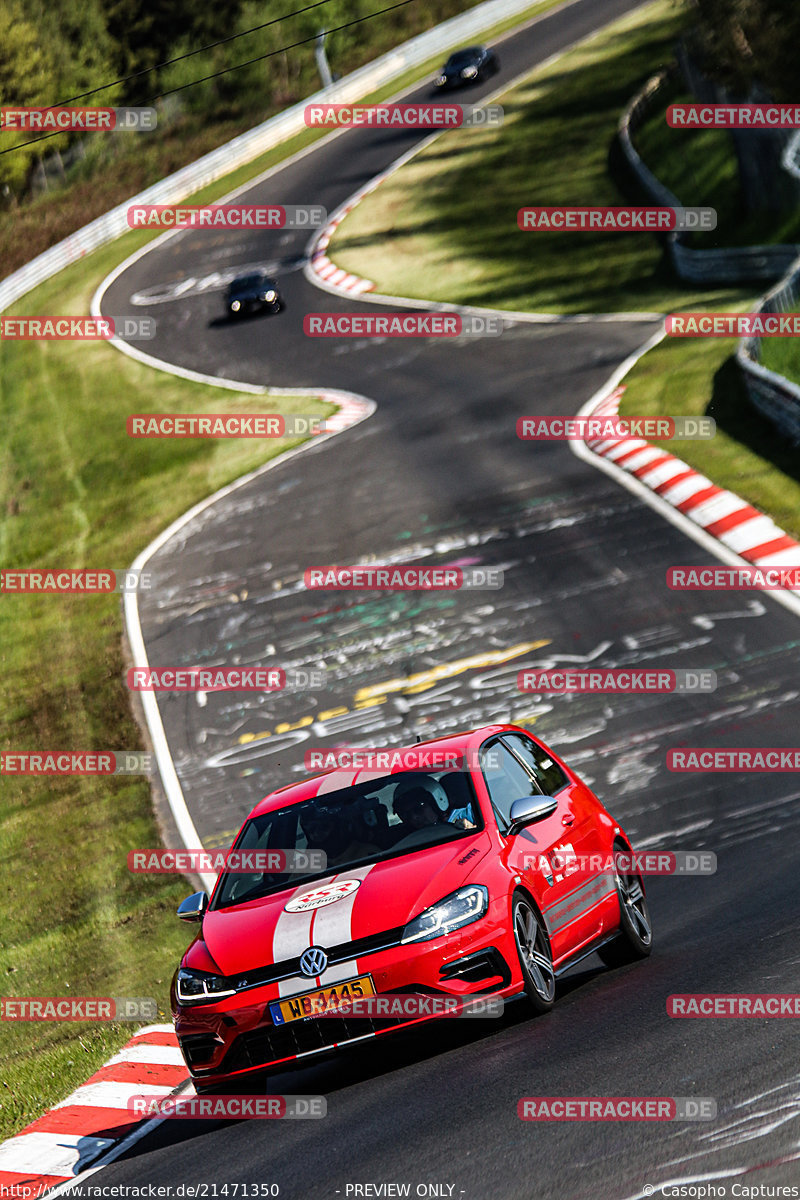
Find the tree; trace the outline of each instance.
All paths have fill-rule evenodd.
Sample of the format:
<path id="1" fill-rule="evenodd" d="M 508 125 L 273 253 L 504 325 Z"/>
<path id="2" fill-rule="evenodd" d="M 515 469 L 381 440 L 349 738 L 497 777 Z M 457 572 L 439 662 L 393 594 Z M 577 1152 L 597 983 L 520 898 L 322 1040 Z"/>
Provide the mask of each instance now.
<path id="1" fill-rule="evenodd" d="M 777 101 L 795 101 L 797 97 L 797 47 L 800 36 L 800 7 L 795 0 L 689 0 L 697 24 L 694 46 L 702 61 L 703 69 L 715 80 L 736 94 L 746 96 L 754 84 L 761 84 Z"/>

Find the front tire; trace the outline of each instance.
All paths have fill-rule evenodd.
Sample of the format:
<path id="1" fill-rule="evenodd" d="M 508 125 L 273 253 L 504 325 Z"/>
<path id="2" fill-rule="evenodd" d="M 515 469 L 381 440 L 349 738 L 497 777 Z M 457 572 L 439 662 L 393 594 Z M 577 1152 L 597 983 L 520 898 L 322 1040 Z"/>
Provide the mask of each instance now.
<path id="1" fill-rule="evenodd" d="M 637 873 L 625 874 L 615 865 L 615 881 L 620 909 L 620 925 L 618 937 L 598 951 L 600 957 L 605 964 L 612 967 L 624 965 L 649 956 L 652 949 L 652 925 L 641 876 Z M 630 853 L 629 848 L 616 843 L 614 852 Z"/>
<path id="2" fill-rule="evenodd" d="M 514 896 L 512 908 L 512 926 L 526 993 L 531 1005 L 538 1014 L 552 1010 L 555 998 L 555 976 L 549 938 L 542 918 L 528 898 L 520 892 Z"/>

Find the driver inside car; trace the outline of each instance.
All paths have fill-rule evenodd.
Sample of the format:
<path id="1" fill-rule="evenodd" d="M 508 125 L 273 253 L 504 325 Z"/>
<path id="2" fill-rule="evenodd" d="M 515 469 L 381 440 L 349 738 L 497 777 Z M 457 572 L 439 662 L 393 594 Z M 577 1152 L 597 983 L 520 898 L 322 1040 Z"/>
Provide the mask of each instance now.
<path id="1" fill-rule="evenodd" d="M 421 786 L 408 788 L 393 800 L 393 809 L 407 831 L 412 832 L 442 822 L 443 816 L 429 791 Z"/>
<path id="2" fill-rule="evenodd" d="M 419 782 L 401 781 L 397 786 L 393 800 L 393 811 L 410 830 L 421 828 L 428 824 L 449 823 L 460 829 L 471 829 L 476 828 L 470 804 L 447 812 L 449 800 L 448 795 L 440 782 L 432 779 L 428 781 L 423 779 Z M 411 813 L 411 819 L 406 818 L 405 800 L 407 796 L 415 796 L 415 808 L 407 810 Z M 432 808 L 434 819 L 419 815 L 419 811 L 425 812 Z M 425 807 L 420 811 L 418 806 L 426 801 Z"/>

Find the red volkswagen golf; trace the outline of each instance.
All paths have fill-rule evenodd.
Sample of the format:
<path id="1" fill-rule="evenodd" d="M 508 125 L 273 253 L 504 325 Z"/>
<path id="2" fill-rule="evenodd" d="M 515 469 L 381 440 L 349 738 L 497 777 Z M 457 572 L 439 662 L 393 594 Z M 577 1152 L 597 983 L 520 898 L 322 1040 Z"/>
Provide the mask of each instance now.
<path id="1" fill-rule="evenodd" d="M 340 1004 L 363 997 L 399 996 L 454 998 L 462 1005 L 473 996 L 527 997 L 536 1013 L 552 1008 L 559 974 L 596 950 L 609 966 L 648 956 L 653 941 L 642 877 L 623 863 L 630 844 L 622 829 L 584 783 L 544 744 L 514 725 L 493 725 L 396 752 L 450 765 L 429 770 L 359 771 L 334 770 L 275 791 L 255 806 L 234 843 L 235 851 L 325 851 L 328 866 L 322 873 L 228 871 L 220 876 L 210 899 L 201 891 L 182 903 L 177 915 L 201 925 L 172 982 L 172 1006 L 177 1037 L 197 1090 L 210 1091 L 240 1074 L 333 1050 L 431 1018 L 424 1015 L 349 1015 Z"/>

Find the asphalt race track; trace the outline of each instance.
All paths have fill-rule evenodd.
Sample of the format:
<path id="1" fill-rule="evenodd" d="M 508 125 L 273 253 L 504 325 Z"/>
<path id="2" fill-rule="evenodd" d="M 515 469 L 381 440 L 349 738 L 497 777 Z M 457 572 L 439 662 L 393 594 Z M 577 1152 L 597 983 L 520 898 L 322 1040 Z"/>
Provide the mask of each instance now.
<path id="1" fill-rule="evenodd" d="M 167 1120 L 92 1181 L 103 1185 L 277 1183 L 283 1200 L 325 1200 L 358 1195 L 352 1185 L 399 1183 L 457 1200 L 633 1196 L 668 1179 L 716 1178 L 725 1186 L 798 1183 L 800 1078 L 791 1020 L 675 1021 L 666 1016 L 666 997 L 675 992 L 791 993 L 800 990 L 796 853 L 800 795 L 793 775 L 670 774 L 664 762 L 670 746 L 792 746 L 800 720 L 800 627 L 792 614 L 759 593 L 676 593 L 664 584 L 669 565 L 713 562 L 693 541 L 561 443 L 524 443 L 514 433 L 519 415 L 574 413 L 656 326 L 649 322 L 516 323 L 499 338 L 446 340 L 307 339 L 301 321 L 309 311 L 368 311 L 370 305 L 317 290 L 301 272 L 306 233 L 183 232 L 134 262 L 107 290 L 103 311 L 155 316 L 160 324 L 147 352 L 193 370 L 259 384 L 347 389 L 377 401 L 377 412 L 356 428 L 298 454 L 212 505 L 151 558 L 156 589 L 141 596 L 140 613 L 151 665 L 326 666 L 326 690 L 293 695 L 224 694 L 165 696 L 159 707 L 192 817 L 206 846 L 227 844 L 254 801 L 301 771 L 303 750 L 322 743 L 398 744 L 499 719 L 529 725 L 584 775 L 639 847 L 714 850 L 720 867 L 710 878 L 655 878 L 648 885 L 657 948 L 645 964 L 609 972 L 593 957 L 562 983 L 555 1011 L 536 1021 L 516 1002 L 500 1021 L 437 1024 L 268 1081 L 269 1092 L 325 1094 L 329 1113 L 323 1121 L 225 1123 Z M 421 136 L 356 130 L 328 140 L 245 194 L 250 203 L 318 203 L 331 212 Z M 713 668 L 720 684 L 712 695 L 525 697 L 515 687 L 521 667 L 591 664 Z M 446 593 L 314 593 L 301 588 L 305 566 L 356 561 L 373 558 L 502 567 L 502 590 Z M 715 1123 L 524 1123 L 515 1115 L 520 1096 L 714 1096 L 720 1111 Z M 502 44 L 503 79 L 510 79 L 634 6 L 626 0 L 578 0 Z M 232 324 L 222 321 L 221 287 L 185 283 L 251 263 L 273 264 L 287 300 L 283 314 Z"/>

